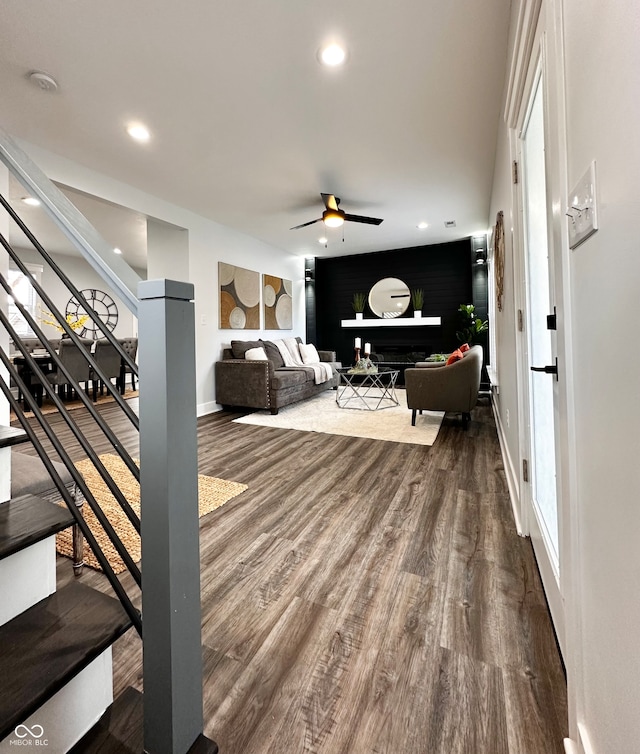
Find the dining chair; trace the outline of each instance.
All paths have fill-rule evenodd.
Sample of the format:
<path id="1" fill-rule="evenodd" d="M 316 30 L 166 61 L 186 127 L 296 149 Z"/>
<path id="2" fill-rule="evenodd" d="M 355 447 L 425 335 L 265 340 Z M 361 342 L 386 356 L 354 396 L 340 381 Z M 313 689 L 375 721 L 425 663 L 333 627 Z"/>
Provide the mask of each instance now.
<path id="1" fill-rule="evenodd" d="M 94 353 L 94 357 L 98 365 L 109 380 L 116 379 L 116 386 L 121 393 L 124 394 L 124 387 L 122 371 L 122 359 L 120 354 L 116 348 L 107 338 L 96 340 Z M 93 398 L 96 400 L 98 388 L 101 396 L 104 391 L 105 385 L 102 379 L 94 375 L 93 384 Z"/>
<path id="2" fill-rule="evenodd" d="M 61 338 L 58 355 L 61 362 L 67 369 L 72 377 L 79 383 L 84 383 L 86 392 L 88 388 L 88 384 L 93 378 L 93 373 L 84 353 L 75 344 L 70 338 Z M 65 398 L 67 393 L 71 396 L 73 389 L 68 379 L 61 370 L 57 369 L 46 376 L 52 386 L 57 387 L 59 394 Z M 82 349 L 89 353 L 94 343 L 93 339 L 81 339 Z"/>
<path id="3" fill-rule="evenodd" d="M 118 339 L 118 341 L 125 352 L 135 363 L 138 345 L 138 337 L 131 337 L 127 338 Z M 131 385 L 133 390 L 136 390 L 135 379 L 136 375 L 128 365 L 123 360 L 122 365 L 122 376 L 121 389 L 124 394 L 126 374 L 131 374 Z"/>

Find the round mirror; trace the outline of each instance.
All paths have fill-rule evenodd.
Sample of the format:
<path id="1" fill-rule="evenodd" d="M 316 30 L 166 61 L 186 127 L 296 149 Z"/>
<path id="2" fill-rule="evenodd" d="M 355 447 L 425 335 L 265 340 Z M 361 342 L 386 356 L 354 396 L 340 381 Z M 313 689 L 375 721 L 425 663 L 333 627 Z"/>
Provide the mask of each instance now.
<path id="1" fill-rule="evenodd" d="M 368 300 L 369 305 L 373 313 L 380 318 L 395 318 L 403 314 L 408 308 L 410 301 L 410 291 L 408 287 L 402 280 L 395 278 L 384 278 L 376 283 L 370 290 Z"/>

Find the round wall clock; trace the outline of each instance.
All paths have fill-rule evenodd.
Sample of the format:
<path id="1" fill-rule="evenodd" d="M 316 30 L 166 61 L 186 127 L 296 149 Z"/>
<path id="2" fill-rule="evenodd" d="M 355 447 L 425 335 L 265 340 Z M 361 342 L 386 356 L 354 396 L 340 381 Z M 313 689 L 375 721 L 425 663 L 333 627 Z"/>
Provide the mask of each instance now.
<path id="1" fill-rule="evenodd" d="M 116 304 L 110 295 L 98 289 L 84 289 L 79 292 L 100 318 L 107 329 L 113 331 L 118 323 L 118 310 Z M 77 331 L 80 337 L 87 337 L 96 340 L 101 336 L 101 329 L 90 317 L 81 329 Z M 86 314 L 85 307 L 72 295 L 67 304 L 65 314 L 75 318 Z"/>

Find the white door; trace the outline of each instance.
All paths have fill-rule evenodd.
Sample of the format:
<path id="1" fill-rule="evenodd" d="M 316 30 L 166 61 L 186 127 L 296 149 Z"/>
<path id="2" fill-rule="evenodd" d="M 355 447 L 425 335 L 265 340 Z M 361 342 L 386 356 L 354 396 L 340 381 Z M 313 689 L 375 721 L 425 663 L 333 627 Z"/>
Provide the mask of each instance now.
<path id="1" fill-rule="evenodd" d="M 526 357 L 521 363 L 526 372 L 521 383 L 524 388 L 524 412 L 528 428 L 523 455 L 528 483 L 524 485 L 524 518 L 535 552 L 553 619 L 561 646 L 564 633 L 564 613 L 560 587 L 560 546 L 558 504 L 557 451 L 558 381 L 559 377 L 555 335 L 556 312 L 553 250 L 549 231 L 551 212 L 547 182 L 548 171 L 546 142 L 545 85 L 543 59 L 538 59 L 526 101 L 520 137 L 522 236 L 524 283 L 524 346 Z"/>

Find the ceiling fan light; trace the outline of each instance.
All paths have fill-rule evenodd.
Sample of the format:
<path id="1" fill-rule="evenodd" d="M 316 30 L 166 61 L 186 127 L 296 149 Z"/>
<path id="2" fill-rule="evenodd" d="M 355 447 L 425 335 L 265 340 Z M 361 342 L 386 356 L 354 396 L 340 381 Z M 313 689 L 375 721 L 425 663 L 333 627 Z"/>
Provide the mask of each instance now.
<path id="1" fill-rule="evenodd" d="M 323 215 L 323 220 L 326 226 L 332 228 L 336 228 L 342 226 L 344 222 L 342 215 L 337 212 L 331 210 L 327 210 Z"/>

